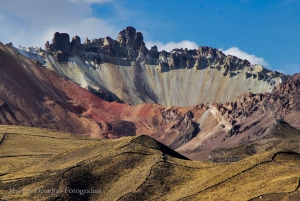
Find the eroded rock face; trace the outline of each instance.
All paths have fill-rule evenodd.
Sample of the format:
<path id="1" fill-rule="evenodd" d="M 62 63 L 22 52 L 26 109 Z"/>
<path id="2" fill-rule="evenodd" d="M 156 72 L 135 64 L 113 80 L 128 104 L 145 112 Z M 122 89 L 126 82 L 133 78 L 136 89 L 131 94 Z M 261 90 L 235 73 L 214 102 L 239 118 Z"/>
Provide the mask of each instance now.
<path id="1" fill-rule="evenodd" d="M 235 135 L 241 134 L 256 127 L 255 131 L 248 135 L 248 141 L 254 140 L 258 137 L 262 137 L 267 134 L 268 128 L 274 121 L 276 119 L 283 120 L 287 122 L 291 125 L 299 129 L 300 127 L 299 123 L 300 113 L 299 107 L 300 100 L 296 98 L 300 95 L 300 74 L 296 74 L 291 77 L 285 82 L 279 85 L 273 89 L 272 93 L 264 93 L 254 94 L 250 92 L 239 95 L 235 98 L 234 102 L 228 103 L 213 103 L 210 105 L 210 109 L 220 124 L 224 125 L 229 131 L 229 132 L 226 138 Z M 288 117 L 293 113 L 298 115 L 298 118 L 293 119 Z M 262 122 L 269 117 L 269 121 Z M 250 122 L 249 119 L 253 119 Z"/>
<path id="2" fill-rule="evenodd" d="M 121 100 L 133 105 L 145 102 L 157 103 L 168 106 L 187 106 L 209 102 L 224 102 L 233 101 L 234 97 L 241 93 L 250 92 L 254 93 L 267 92 L 271 92 L 273 87 L 288 78 L 284 74 L 268 70 L 259 65 L 251 65 L 249 61 L 240 59 L 234 56 L 227 56 L 219 50 L 214 48 L 201 46 L 197 49 L 192 50 L 184 49 L 175 49 L 169 52 L 162 50 L 160 52 L 156 46 L 150 48 L 150 50 L 145 46 L 142 33 L 138 32 L 132 27 L 128 27 L 119 33 L 117 40 L 108 37 L 89 40 L 88 38 L 82 45 L 79 36 L 74 36 L 70 44 L 66 35 L 55 33 L 52 44 L 46 43 L 46 52 L 47 67 L 64 76 L 68 77 L 78 83 L 83 87 L 93 89 L 93 91 L 103 91 L 108 94 L 113 93 L 116 101 Z M 57 62 L 55 62 L 47 55 L 52 55 Z"/>
<path id="3" fill-rule="evenodd" d="M 189 106 L 201 103 L 214 102 L 232 102 L 237 95 L 246 92 L 258 93 L 267 92 L 271 92 L 274 87 L 288 78 L 284 74 L 268 70 L 259 65 L 251 65 L 249 61 L 240 59 L 234 56 L 226 55 L 217 49 L 209 47 L 205 47 L 201 46 L 197 49 L 192 50 L 184 49 L 175 49 L 169 52 L 159 49 L 155 46 L 148 49 L 145 45 L 142 33 L 138 32 L 132 27 L 128 27 L 120 32 L 116 40 L 109 37 L 94 39 L 86 39 L 82 45 L 79 36 L 73 36 L 71 43 L 65 34 L 55 33 L 52 43 L 46 42 L 44 56 L 45 61 L 40 63 L 63 76 L 67 77 L 85 88 L 91 89 L 91 91 L 100 91 L 106 94 L 112 94 L 116 101 L 121 100 L 132 105 L 147 102 L 156 103 L 167 106 Z"/>

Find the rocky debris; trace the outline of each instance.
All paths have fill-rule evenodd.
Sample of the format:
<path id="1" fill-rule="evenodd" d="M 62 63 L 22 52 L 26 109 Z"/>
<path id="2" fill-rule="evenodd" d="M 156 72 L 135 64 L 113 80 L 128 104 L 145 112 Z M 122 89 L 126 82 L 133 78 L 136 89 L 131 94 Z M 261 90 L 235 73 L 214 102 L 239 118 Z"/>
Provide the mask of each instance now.
<path id="1" fill-rule="evenodd" d="M 237 96 L 233 102 L 229 103 L 214 103 L 210 104 L 210 111 L 215 117 L 220 124 L 225 126 L 229 131 L 229 137 L 240 134 L 259 124 L 266 115 L 270 115 L 273 116 L 273 119 L 284 119 L 292 111 L 296 111 L 300 104 L 296 97 L 300 94 L 300 74 L 296 74 L 291 77 L 285 82 L 277 86 L 273 89 L 272 93 L 262 93 L 254 94 L 250 92 L 242 94 Z M 259 136 L 263 135 L 267 130 L 262 128 L 261 130 L 256 131 L 256 135 Z M 248 119 L 252 118 L 256 116 L 256 121 L 254 121 L 247 123 Z M 293 123 L 293 121 L 297 121 L 298 119 L 286 121 Z M 300 116 L 300 109 L 299 111 L 298 111 Z"/>
<path id="2" fill-rule="evenodd" d="M 198 131 L 196 127 L 196 123 L 191 120 L 195 117 L 194 116 L 191 110 L 189 110 L 184 113 L 179 112 L 177 108 L 168 108 L 170 109 L 163 110 L 161 111 L 162 121 L 161 125 L 166 125 L 170 123 L 173 125 L 170 128 L 170 132 L 176 133 L 176 137 L 173 136 L 173 141 L 174 142 L 169 145 L 172 149 L 175 149 L 179 147 L 183 144 L 188 142 L 197 135 Z"/>
<path id="3" fill-rule="evenodd" d="M 197 132 L 195 125 L 196 124 L 192 121 L 193 115 L 194 114 L 190 111 L 192 110 L 188 110 L 180 120 L 175 123 L 172 129 L 174 129 L 178 131 L 179 132 L 179 136 L 178 140 L 180 144 L 181 144 L 185 143 L 189 141 L 194 137 L 196 136 Z"/>

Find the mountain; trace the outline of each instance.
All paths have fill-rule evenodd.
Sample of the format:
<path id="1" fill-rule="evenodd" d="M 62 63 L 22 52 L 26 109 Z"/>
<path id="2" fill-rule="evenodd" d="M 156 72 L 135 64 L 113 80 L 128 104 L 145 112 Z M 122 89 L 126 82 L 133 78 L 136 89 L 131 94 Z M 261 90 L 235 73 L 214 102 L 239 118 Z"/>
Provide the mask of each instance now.
<path id="1" fill-rule="evenodd" d="M 54 72 L 42 66 L 37 62 L 29 59 L 18 53 L 14 48 L 9 45 L 0 44 L 0 63 L 1 67 L 0 82 L 0 97 L 1 103 L 0 118 L 1 124 L 9 124 L 47 128 L 71 132 L 75 134 L 81 134 L 99 138 L 117 138 L 122 136 L 146 134 L 149 135 L 162 135 L 163 133 L 181 135 L 190 135 L 195 129 L 190 116 L 183 113 L 189 109 L 183 108 L 178 113 L 170 114 L 166 108 L 162 106 L 148 103 L 132 106 L 115 102 L 108 102 L 100 98 L 69 80 L 59 76 Z M 188 125 L 181 121 L 187 116 Z M 178 125 L 172 127 L 174 118 L 179 119 L 174 122 Z M 177 129 L 183 129 L 181 132 Z"/>
<path id="2" fill-rule="evenodd" d="M 47 42 L 45 45 L 45 50 L 30 48 L 16 48 L 19 52 L 38 61 L 46 67 L 78 84 L 82 87 L 88 89 L 96 94 L 100 97 L 110 101 L 124 102 L 134 105 L 146 102 L 156 103 L 166 106 L 181 106 L 185 107 L 201 103 L 216 102 L 226 102 L 233 101 L 234 97 L 242 93 L 247 92 L 257 93 L 262 92 L 271 92 L 274 87 L 289 77 L 281 73 L 268 70 L 259 65 L 251 65 L 249 61 L 240 59 L 234 56 L 227 56 L 217 49 L 209 47 L 201 47 L 197 50 L 175 49 L 170 52 L 162 51 L 158 51 L 156 46 L 147 49 L 143 40 L 143 36 L 141 32 L 137 32 L 135 28 L 128 27 L 120 32 L 116 40 L 109 37 L 90 40 L 87 38 L 83 44 L 79 36 L 74 36 L 71 41 L 68 33 L 55 33 L 51 43 Z"/>
<path id="3" fill-rule="evenodd" d="M 45 49 L 15 47 L 11 44 L 0 44 L 0 200 L 154 200 L 299 200 L 300 128 L 300 73 L 289 76 L 269 70 L 233 56 L 227 56 L 217 49 L 202 46 L 197 50 L 175 49 L 170 52 L 160 51 L 155 46 L 148 50 L 143 41 L 143 35 L 131 26 L 121 31 L 116 41 L 109 37 L 90 40 L 86 39 L 83 45 L 77 35 L 70 40 L 69 34 L 56 32 L 51 43 L 46 42 Z"/>
<path id="4" fill-rule="evenodd" d="M 29 127 L 9 126 L 0 125 L 0 132 L 5 134 L 0 143 L 0 199 L 9 201 L 18 200 L 72 200 L 76 201 L 93 200 L 101 200 L 105 201 L 118 200 L 122 201 L 145 200 L 238 200 L 299 200 L 299 173 L 300 155 L 294 152 L 281 150 L 270 150 L 233 163 L 215 163 L 196 161 L 191 161 L 155 140 L 145 135 L 121 138 L 112 140 L 96 139 L 65 133 L 54 132 L 49 130 Z M 295 144 L 299 143 L 299 138 L 294 140 Z"/>
<path id="5" fill-rule="evenodd" d="M 69 42 L 69 35 L 64 33 L 55 33 L 51 44 L 47 42 L 44 50 L 31 48 L 24 49 L 14 47 L 10 44 L 5 45 L 1 44 L 1 87 L 0 96 L 1 104 L 0 119 L 2 124 L 9 124 L 49 128 L 99 138 L 117 138 L 125 136 L 148 135 L 191 159 L 200 160 L 207 160 L 212 150 L 225 149 L 253 142 L 271 135 L 270 129 L 280 120 L 299 130 L 299 91 L 300 75 L 286 76 L 280 73 L 271 71 L 232 56 L 226 56 L 221 52 L 213 48 L 201 47 L 197 50 L 174 50 L 170 53 L 164 51 L 158 52 L 156 46 L 148 50 L 145 46 L 142 35 L 132 27 L 128 27 L 119 34 L 117 41 L 107 37 L 103 39 L 87 40 L 83 45 L 77 35 Z M 148 82 L 152 76 L 162 80 L 152 82 Z M 200 100 L 218 100 L 223 101 L 206 103 Z M 165 106 L 171 104 L 176 105 L 176 100 L 179 105 L 189 105 L 184 107 L 176 106 Z M 157 102 L 165 105 L 144 102 L 144 101 Z M 189 99 L 198 104 L 190 105 Z M 169 94 L 162 95 L 159 91 L 164 91 Z M 188 74 L 196 77 L 192 79 Z M 98 91 L 97 87 L 103 88 Z"/>

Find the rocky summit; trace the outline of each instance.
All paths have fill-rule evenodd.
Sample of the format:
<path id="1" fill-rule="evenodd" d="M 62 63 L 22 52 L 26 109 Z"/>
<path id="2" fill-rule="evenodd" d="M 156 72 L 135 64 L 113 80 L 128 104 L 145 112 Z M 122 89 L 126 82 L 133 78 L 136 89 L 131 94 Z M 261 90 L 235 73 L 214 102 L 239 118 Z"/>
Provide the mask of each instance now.
<path id="1" fill-rule="evenodd" d="M 89 40 L 87 38 L 82 45 L 80 37 L 74 36 L 70 42 L 69 34 L 56 32 L 53 37 L 52 43 L 46 42 L 45 49 L 37 53 L 32 50 L 26 51 L 27 50 L 17 49 L 23 54 L 29 55 L 33 58 L 39 57 L 39 62 L 48 68 L 62 76 L 69 78 L 82 87 L 91 91 L 106 100 L 111 101 L 125 102 L 134 105 L 146 102 L 156 103 L 166 106 L 189 106 L 201 103 L 216 102 L 224 102 L 233 101 L 235 96 L 247 92 L 258 93 L 269 92 L 280 83 L 284 81 L 289 77 L 276 71 L 270 71 L 259 65 L 249 63 L 249 61 L 240 59 L 234 56 L 227 56 L 222 52 L 217 49 L 209 47 L 200 47 L 196 50 L 179 49 L 175 49 L 170 52 L 162 50 L 160 52 L 156 46 L 147 48 L 143 40 L 143 36 L 141 32 L 137 32 L 135 28 L 128 27 L 120 32 L 116 40 L 109 37 Z"/>

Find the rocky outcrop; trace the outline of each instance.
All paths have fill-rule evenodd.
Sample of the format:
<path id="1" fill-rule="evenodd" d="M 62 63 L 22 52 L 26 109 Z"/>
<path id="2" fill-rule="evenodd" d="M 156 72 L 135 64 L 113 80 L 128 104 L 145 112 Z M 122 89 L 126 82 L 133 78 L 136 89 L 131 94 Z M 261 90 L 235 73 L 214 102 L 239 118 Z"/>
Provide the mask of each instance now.
<path id="1" fill-rule="evenodd" d="M 141 46 L 142 47 L 145 47 L 145 44 L 143 40 L 143 36 L 141 32 L 136 32 L 136 29 L 132 27 L 128 26 L 130 27 L 128 27 L 120 32 L 118 36 L 117 40 L 119 43 L 121 47 L 135 50 L 139 50 Z"/>
<path id="2" fill-rule="evenodd" d="M 149 49 L 145 46 L 142 33 L 137 31 L 132 27 L 128 27 L 120 32 L 116 40 L 109 37 L 94 39 L 86 39 L 82 45 L 81 40 L 78 36 L 74 36 L 70 43 L 67 34 L 55 33 L 51 44 L 46 43 L 45 62 L 47 67 L 56 72 L 73 80 L 85 88 L 93 89 L 91 91 L 102 91 L 107 94 L 112 94 L 116 101 L 123 100 L 128 103 L 133 105 L 145 102 L 151 102 L 169 106 L 173 105 L 178 106 L 188 106 L 208 102 L 224 102 L 233 101 L 234 97 L 241 93 L 250 92 L 254 93 L 271 92 L 272 88 L 288 78 L 284 74 L 268 70 L 259 65 L 251 65 L 249 61 L 240 59 L 234 56 L 229 55 L 227 56 L 219 50 L 211 47 L 201 46 L 197 49 L 192 50 L 184 49 L 175 49 L 169 52 L 161 50 L 154 46 Z"/>
<path id="3" fill-rule="evenodd" d="M 145 102 L 156 103 L 167 106 L 188 106 L 211 102 L 233 102 L 235 97 L 240 94 L 250 92 L 254 94 L 266 92 L 271 92 L 273 88 L 285 80 L 289 77 L 281 73 L 268 70 L 259 65 L 251 65 L 248 60 L 243 60 L 231 55 L 226 56 L 223 52 L 211 47 L 205 47 L 201 46 L 197 49 L 192 50 L 184 49 L 175 49 L 169 52 L 163 50 L 159 50 L 156 46 L 147 49 L 143 40 L 143 35 L 132 27 L 128 27 L 120 32 L 116 40 L 109 37 L 94 39 L 87 39 L 82 44 L 80 37 L 74 36 L 70 43 L 68 34 L 59 33 L 55 33 L 51 44 L 47 42 L 44 50 L 30 52 L 22 50 L 17 50 L 22 54 L 33 59 L 62 76 L 69 78 L 82 87 L 91 91 L 99 97 L 109 101 L 125 102 L 134 105 Z M 224 126 L 228 125 L 224 122 Z"/>
<path id="4" fill-rule="evenodd" d="M 71 49 L 74 50 L 79 49 L 81 44 L 81 40 L 80 37 L 76 35 L 76 36 L 73 37 L 71 43 Z"/>
<path id="5" fill-rule="evenodd" d="M 47 42 L 45 46 L 45 49 L 48 51 L 52 51 L 50 52 L 57 51 L 69 51 L 71 50 L 71 46 L 70 41 L 69 34 L 65 33 L 61 33 L 57 32 L 53 35 L 52 43 L 50 45 L 48 41 Z"/>
<path id="6" fill-rule="evenodd" d="M 233 136 L 248 133 L 247 137 L 247 141 L 256 140 L 258 136 L 260 138 L 268 134 L 269 128 L 275 119 L 283 120 L 287 122 L 291 125 L 299 129 L 300 127 L 299 122 L 300 112 L 299 108 L 300 102 L 297 98 L 300 94 L 300 74 L 296 74 L 291 77 L 285 82 L 279 85 L 273 89 L 272 93 L 262 93 L 254 94 L 250 92 L 238 95 L 232 103 L 214 103 L 210 104 L 210 111 L 215 117 L 219 123 L 230 131 L 224 140 Z M 292 112 L 297 114 L 298 118 L 289 118 Z M 249 130 L 253 130 L 255 132 L 250 132 Z M 270 119 L 264 122 L 268 118 Z"/>

